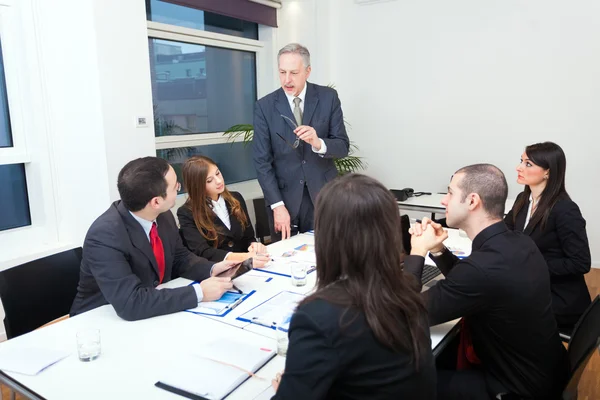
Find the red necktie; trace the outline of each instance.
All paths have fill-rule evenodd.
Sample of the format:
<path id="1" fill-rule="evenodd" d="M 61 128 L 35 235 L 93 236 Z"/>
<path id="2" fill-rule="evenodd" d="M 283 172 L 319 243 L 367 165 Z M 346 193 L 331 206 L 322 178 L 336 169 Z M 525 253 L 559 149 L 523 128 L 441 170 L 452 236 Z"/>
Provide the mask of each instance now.
<path id="1" fill-rule="evenodd" d="M 150 233 L 150 242 L 155 258 L 157 262 L 159 274 L 159 283 L 162 283 L 164 277 L 165 269 L 165 265 L 164 250 L 162 242 L 158 234 L 156 221 L 155 223 L 154 221 Z"/>
<path id="2" fill-rule="evenodd" d="M 461 325 L 460 330 L 460 334 L 458 351 L 457 358 L 457 363 L 456 370 L 465 370 L 470 369 L 474 366 L 482 363 L 475 352 L 472 341 L 472 338 L 469 325 L 463 317 L 460 322 Z"/>

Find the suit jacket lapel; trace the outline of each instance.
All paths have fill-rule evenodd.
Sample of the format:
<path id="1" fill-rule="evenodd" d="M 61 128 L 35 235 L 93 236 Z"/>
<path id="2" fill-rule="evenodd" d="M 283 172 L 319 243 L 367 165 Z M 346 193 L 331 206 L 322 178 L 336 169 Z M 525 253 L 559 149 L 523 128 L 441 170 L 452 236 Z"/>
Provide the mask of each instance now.
<path id="1" fill-rule="evenodd" d="M 150 262 L 157 276 L 159 276 L 157 263 L 148 238 L 143 228 L 131 215 L 122 202 L 119 202 L 117 208 L 124 222 L 129 234 L 132 244 L 146 256 Z M 164 248 L 164 241 L 163 246 Z"/>
<path id="2" fill-rule="evenodd" d="M 303 116 L 302 121 L 303 125 L 311 126 L 311 121 L 314 113 L 317 107 L 319 100 L 315 89 L 313 85 L 307 82 L 307 89 L 305 99 Z"/>
<path id="3" fill-rule="evenodd" d="M 531 235 L 537 223 L 533 224 L 532 223 L 531 219 L 525 228 L 525 222 L 528 214 L 529 206 L 530 201 L 528 200 L 523 206 L 523 207 L 516 216 L 515 225 L 518 231 L 520 231 L 527 235 Z"/>
<path id="4" fill-rule="evenodd" d="M 233 215 L 232 214 L 229 204 L 227 204 L 227 209 L 229 213 L 230 217 L 230 223 L 231 227 L 230 231 L 233 237 L 240 237 L 242 236 L 242 232 L 241 225 L 238 219 Z"/>
<path id="5" fill-rule="evenodd" d="M 296 121 L 294 116 L 292 110 L 285 94 L 281 88 L 277 92 L 276 102 L 275 100 L 275 106 L 280 115 L 284 115 L 291 119 L 289 120 L 285 118 L 279 117 L 291 128 L 292 132 L 295 128 L 294 124 L 290 121 Z M 283 132 L 279 132 L 282 136 L 286 137 Z"/>

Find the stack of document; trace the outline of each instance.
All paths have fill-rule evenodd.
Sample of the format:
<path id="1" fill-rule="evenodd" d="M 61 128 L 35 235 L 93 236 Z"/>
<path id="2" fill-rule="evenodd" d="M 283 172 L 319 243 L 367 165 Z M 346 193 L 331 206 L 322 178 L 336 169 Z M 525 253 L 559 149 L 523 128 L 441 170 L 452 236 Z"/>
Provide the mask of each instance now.
<path id="1" fill-rule="evenodd" d="M 210 343 L 187 355 L 177 360 L 177 364 L 164 370 L 163 377 L 160 382 L 165 385 L 190 394 L 190 399 L 194 396 L 199 396 L 212 400 L 219 400 L 225 397 L 250 377 L 250 373 L 254 373 L 275 356 L 277 350 L 232 340 L 221 340 Z M 265 379 L 265 387 L 270 385 L 270 379 Z"/>

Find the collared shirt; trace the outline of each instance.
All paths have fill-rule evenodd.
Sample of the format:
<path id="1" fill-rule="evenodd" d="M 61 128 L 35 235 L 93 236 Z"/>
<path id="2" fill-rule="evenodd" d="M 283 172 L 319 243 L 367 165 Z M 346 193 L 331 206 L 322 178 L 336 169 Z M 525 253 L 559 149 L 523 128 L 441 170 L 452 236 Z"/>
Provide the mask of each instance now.
<path id="1" fill-rule="evenodd" d="M 529 204 L 526 216 L 525 224 L 524 225 L 523 230 L 525 230 L 530 220 L 531 216 L 531 212 L 533 203 L 532 198 L 533 200 L 531 193 L 529 199 Z"/>
<path id="2" fill-rule="evenodd" d="M 228 229 L 231 229 L 231 224 L 229 212 L 225 201 L 223 197 L 219 196 L 217 201 L 211 200 L 211 205 L 214 212 Z"/>
<path id="3" fill-rule="evenodd" d="M 140 217 L 133 213 L 134 212 L 129 211 L 132 216 L 142 227 L 150 243 L 150 232 L 154 223 L 156 223 L 157 220 L 149 221 Z M 203 296 L 203 292 L 201 286 L 198 284 L 193 284 L 192 286 L 196 292 L 198 303 L 202 302 Z"/>

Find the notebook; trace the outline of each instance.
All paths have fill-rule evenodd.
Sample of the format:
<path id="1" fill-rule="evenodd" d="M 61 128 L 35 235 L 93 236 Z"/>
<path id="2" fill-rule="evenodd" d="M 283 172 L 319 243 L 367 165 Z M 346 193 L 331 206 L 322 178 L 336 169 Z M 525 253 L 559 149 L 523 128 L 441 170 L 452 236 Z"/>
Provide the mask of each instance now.
<path id="1" fill-rule="evenodd" d="M 164 370 L 161 374 L 160 382 L 170 387 L 187 393 L 189 398 L 196 398 L 201 397 L 211 400 L 220 400 L 229 394 L 251 376 L 247 372 L 254 373 L 276 355 L 276 348 L 263 347 L 233 340 L 218 340 L 200 347 L 182 357 L 178 358 L 176 364 Z M 270 384 L 270 380 L 266 379 L 265 384 Z"/>

